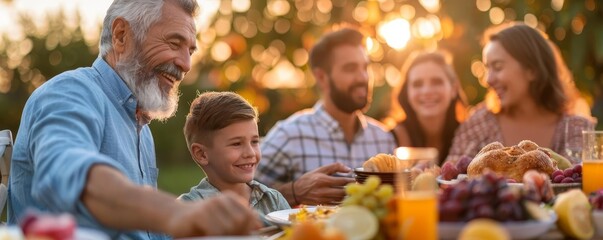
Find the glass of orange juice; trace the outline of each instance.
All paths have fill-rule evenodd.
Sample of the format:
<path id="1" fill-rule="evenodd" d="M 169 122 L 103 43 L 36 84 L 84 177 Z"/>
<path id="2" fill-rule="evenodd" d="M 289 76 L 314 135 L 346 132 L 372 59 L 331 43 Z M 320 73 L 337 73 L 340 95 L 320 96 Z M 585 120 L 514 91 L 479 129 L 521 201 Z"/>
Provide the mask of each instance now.
<path id="1" fill-rule="evenodd" d="M 603 131 L 583 131 L 582 171 L 582 188 L 584 193 L 588 195 L 590 193 L 603 188 Z"/>
<path id="2" fill-rule="evenodd" d="M 397 209 L 397 216 L 400 230 L 397 239 L 413 239 L 434 240 L 438 239 L 438 235 L 437 226 L 438 222 L 437 189 L 438 189 L 436 177 L 440 173 L 435 164 L 438 152 L 436 148 L 431 148 L 399 147 L 395 149 L 395 154 L 399 161 L 399 169 L 396 175 Z"/>

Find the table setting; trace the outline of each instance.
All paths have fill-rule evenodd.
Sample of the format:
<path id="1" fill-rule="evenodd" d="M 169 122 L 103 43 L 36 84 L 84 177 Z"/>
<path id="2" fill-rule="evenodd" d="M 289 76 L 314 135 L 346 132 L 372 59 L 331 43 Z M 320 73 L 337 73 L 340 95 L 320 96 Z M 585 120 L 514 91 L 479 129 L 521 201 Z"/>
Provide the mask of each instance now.
<path id="1" fill-rule="evenodd" d="M 332 211 L 322 217 L 314 219 L 299 217 L 299 211 L 315 212 L 323 206 L 304 206 L 300 208 L 270 213 L 266 219 L 285 231 L 277 231 L 278 236 L 269 235 L 264 238 L 273 239 L 518 239 L 603 239 L 603 167 L 603 131 L 585 131 L 582 159 L 579 163 L 565 159 L 561 155 L 540 147 L 532 142 L 526 141 L 514 146 L 485 146 L 500 151 L 492 156 L 511 156 L 511 158 L 497 161 L 531 161 L 531 163 L 513 162 L 515 166 L 525 164 L 526 168 L 506 168 L 488 162 L 487 158 L 479 154 L 472 158 L 467 157 L 461 162 L 444 164 L 441 168 L 434 164 L 437 154 L 436 149 L 400 147 L 392 154 L 380 154 L 366 161 L 362 168 L 353 169 L 357 182 L 345 185 L 346 196 L 339 206 L 329 206 Z"/>

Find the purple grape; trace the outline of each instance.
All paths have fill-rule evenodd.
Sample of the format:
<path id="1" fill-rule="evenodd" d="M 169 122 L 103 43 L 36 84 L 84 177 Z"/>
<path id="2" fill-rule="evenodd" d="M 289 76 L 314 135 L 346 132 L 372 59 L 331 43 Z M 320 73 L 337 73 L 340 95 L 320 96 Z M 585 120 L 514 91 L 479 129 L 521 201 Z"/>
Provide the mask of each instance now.
<path id="1" fill-rule="evenodd" d="M 563 176 L 564 174 L 564 172 L 563 171 L 558 169 L 559 170 L 555 170 L 551 175 L 551 178 L 554 179 L 558 176 L 560 175 Z"/>
<path id="2" fill-rule="evenodd" d="M 489 218 L 494 219 L 495 216 L 493 208 L 489 205 L 480 205 L 475 211 L 475 217 L 480 218 Z"/>
<path id="3" fill-rule="evenodd" d="M 574 179 L 570 177 L 568 177 L 564 178 L 561 182 L 562 183 L 574 183 Z"/>
<path id="4" fill-rule="evenodd" d="M 490 197 L 475 197 L 470 200 L 469 201 L 468 207 L 469 209 L 473 209 L 475 210 L 482 206 L 487 206 L 492 202 Z"/>
<path id="5" fill-rule="evenodd" d="M 500 221 L 509 221 L 514 211 L 513 203 L 500 203 L 496 209 L 496 219 Z"/>
<path id="6" fill-rule="evenodd" d="M 576 173 L 577 173 L 581 174 L 582 172 L 582 165 L 575 165 L 573 168 L 573 172 Z"/>
<path id="7" fill-rule="evenodd" d="M 566 177 L 563 175 L 556 175 L 558 176 L 554 177 L 553 182 L 556 183 L 561 183 L 561 181 Z"/>
<path id="8" fill-rule="evenodd" d="M 459 159 L 458 160 L 456 164 L 456 167 L 461 174 L 465 174 L 467 173 L 467 169 L 472 160 L 472 158 L 464 155 Z"/>
<path id="9" fill-rule="evenodd" d="M 518 197 L 514 191 L 510 188 L 504 188 L 506 189 L 501 189 L 498 193 L 498 199 L 502 202 L 516 202 L 518 199 Z"/>
<path id="10" fill-rule="evenodd" d="M 457 178 L 458 174 L 459 176 L 459 171 L 455 165 L 452 162 L 448 161 L 442 166 L 441 173 L 442 179 L 447 180 L 447 181 L 450 180 Z"/>
<path id="11" fill-rule="evenodd" d="M 468 187 L 458 186 L 452 191 L 451 195 L 451 199 L 457 200 L 463 202 L 470 197 L 470 194 L 469 189 L 466 188 Z"/>
<path id="12" fill-rule="evenodd" d="M 582 181 L 582 177 L 577 177 L 579 178 L 575 178 L 574 181 L 577 183 L 581 183 Z"/>
<path id="13" fill-rule="evenodd" d="M 570 177 L 572 176 L 574 172 L 573 173 L 573 169 L 569 168 L 567 170 L 566 168 L 563 172 L 564 176 L 566 177 Z"/>
<path id="14" fill-rule="evenodd" d="M 597 210 L 603 210 L 603 195 L 598 195 L 600 194 L 595 193 L 595 195 L 591 195 L 589 200 L 593 208 Z"/>
<path id="15" fill-rule="evenodd" d="M 582 176 L 580 175 L 582 174 L 577 173 L 573 173 L 572 176 L 572 177 L 574 180 Z"/>

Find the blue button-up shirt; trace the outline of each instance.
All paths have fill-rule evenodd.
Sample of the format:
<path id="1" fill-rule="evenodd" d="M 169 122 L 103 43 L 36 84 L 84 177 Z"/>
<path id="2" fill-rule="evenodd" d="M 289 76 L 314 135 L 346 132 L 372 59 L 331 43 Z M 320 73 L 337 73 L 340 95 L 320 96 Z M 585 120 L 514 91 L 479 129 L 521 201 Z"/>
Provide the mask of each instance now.
<path id="1" fill-rule="evenodd" d="M 157 171 L 153 139 L 148 125 L 139 125 L 136 119 L 137 100 L 125 83 L 100 56 L 91 67 L 81 68 L 63 73 L 51 79 L 34 91 L 25 106 L 14 146 L 11 164 L 9 185 L 8 220 L 9 224 L 16 224 L 27 208 L 33 208 L 54 213 L 67 212 L 74 215 L 79 226 L 103 231 L 114 239 L 153 239 L 160 236 L 145 232 L 120 232 L 103 227 L 89 212 L 80 199 L 86 183 L 86 179 L 89 169 L 95 164 L 102 164 L 112 166 L 120 171 L 136 184 L 156 187 Z"/>

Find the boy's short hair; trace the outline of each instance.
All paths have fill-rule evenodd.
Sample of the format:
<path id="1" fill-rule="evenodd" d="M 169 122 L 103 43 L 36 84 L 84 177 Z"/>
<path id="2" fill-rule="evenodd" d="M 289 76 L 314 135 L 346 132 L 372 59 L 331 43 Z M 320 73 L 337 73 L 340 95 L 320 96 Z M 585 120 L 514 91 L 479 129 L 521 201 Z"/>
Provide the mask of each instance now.
<path id="1" fill-rule="evenodd" d="M 184 133 L 189 150 L 192 143 L 199 142 L 211 146 L 213 137 L 213 132 L 224 128 L 234 123 L 247 120 L 251 120 L 258 121 L 258 115 L 257 111 L 247 100 L 235 93 L 229 92 L 205 92 L 196 97 L 191 104 L 189 113 L 186 118 L 184 129 Z"/>

